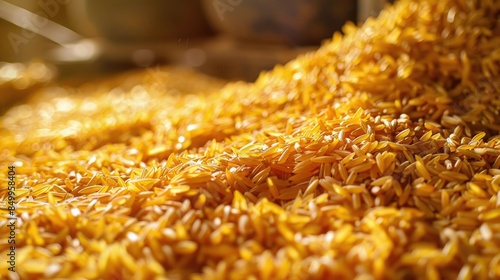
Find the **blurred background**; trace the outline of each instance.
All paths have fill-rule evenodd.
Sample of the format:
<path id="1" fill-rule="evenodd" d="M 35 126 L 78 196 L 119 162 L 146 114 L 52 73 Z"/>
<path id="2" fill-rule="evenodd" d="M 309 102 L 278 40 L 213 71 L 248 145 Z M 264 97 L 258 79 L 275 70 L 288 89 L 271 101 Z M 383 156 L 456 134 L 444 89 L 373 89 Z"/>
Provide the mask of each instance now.
<path id="1" fill-rule="evenodd" d="M 14 80 L 14 89 L 22 90 L 54 79 L 63 80 L 70 79 L 83 81 L 134 68 L 146 68 L 158 65 L 177 65 L 190 67 L 204 73 L 230 80 L 240 80 L 253 81 L 261 71 L 270 69 L 277 64 L 283 64 L 300 54 L 317 49 L 320 44 L 348 21 L 360 23 L 370 16 L 376 16 L 388 1 L 382 0 L 215 0 L 48 0 L 0 0 L 0 93 L 4 83 Z"/>

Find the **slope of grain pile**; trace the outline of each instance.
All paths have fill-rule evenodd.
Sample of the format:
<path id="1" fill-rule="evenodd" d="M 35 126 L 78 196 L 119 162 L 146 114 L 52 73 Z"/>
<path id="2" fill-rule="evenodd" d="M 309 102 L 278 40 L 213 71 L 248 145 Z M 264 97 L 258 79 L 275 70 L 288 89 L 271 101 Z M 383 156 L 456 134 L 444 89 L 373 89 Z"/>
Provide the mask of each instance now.
<path id="1" fill-rule="evenodd" d="M 307 54 L 264 74 L 253 84 L 237 83 L 199 94 L 147 80 L 130 90 L 90 88 L 81 93 L 53 91 L 11 110 L 2 118 L 1 171 L 11 164 L 16 165 L 18 210 L 17 267 L 21 279 L 57 278 L 90 279 L 393 279 L 500 279 L 500 22 L 500 2 L 491 0 L 402 1 L 384 10 L 376 20 L 369 20 L 360 28 L 344 26 L 345 36 L 335 35 L 316 52 Z M 186 84 L 211 83 L 208 78 L 195 74 L 180 75 Z M 160 80 L 175 83 L 175 73 L 164 72 Z M 5 218 L 0 221 L 2 241 L 7 238 Z M 0 276 L 5 277 L 8 263 L 0 262 Z M 0 246 L 2 257 L 9 251 L 3 241 Z M 0 195 L 4 209 L 6 192 L 2 187 Z M 3 186 L 8 172 L 1 172 Z"/>

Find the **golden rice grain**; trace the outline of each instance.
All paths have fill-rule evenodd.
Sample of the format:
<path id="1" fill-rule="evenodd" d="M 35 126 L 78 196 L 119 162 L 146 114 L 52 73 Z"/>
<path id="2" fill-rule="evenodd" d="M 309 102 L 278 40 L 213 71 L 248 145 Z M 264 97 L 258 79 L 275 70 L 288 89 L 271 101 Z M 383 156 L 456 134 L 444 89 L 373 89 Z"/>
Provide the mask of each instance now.
<path id="1" fill-rule="evenodd" d="M 439 177 L 443 179 L 447 180 L 451 182 L 455 182 L 456 181 L 461 182 L 465 181 L 469 179 L 467 176 L 467 175 L 457 172 L 449 171 L 444 171 L 440 173 L 439 172 Z"/>
<path id="2" fill-rule="evenodd" d="M 479 219 L 480 219 L 483 221 L 489 221 L 496 220 L 500 219 L 500 209 L 495 209 L 491 210 L 479 215 Z"/>
<path id="3" fill-rule="evenodd" d="M 182 255 L 190 254 L 194 253 L 197 249 L 197 247 L 198 247 L 196 243 L 191 241 L 181 241 L 173 246 L 174 253 L 176 253 Z"/>

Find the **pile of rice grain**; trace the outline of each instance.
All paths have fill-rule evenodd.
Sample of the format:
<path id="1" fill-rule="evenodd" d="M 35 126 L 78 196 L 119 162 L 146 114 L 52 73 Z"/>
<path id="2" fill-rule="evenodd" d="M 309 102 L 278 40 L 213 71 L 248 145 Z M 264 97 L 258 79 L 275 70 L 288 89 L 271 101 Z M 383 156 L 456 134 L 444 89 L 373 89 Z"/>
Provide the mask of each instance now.
<path id="1" fill-rule="evenodd" d="M 254 84 L 238 82 L 219 89 L 218 82 L 197 74 L 175 75 L 175 71 L 156 73 L 161 79 L 150 79 L 128 90 L 87 86 L 81 93 L 51 91 L 9 111 L 2 119 L 1 181 L 6 187 L 7 165 L 16 164 L 18 191 L 17 273 L 21 279 L 362 279 L 500 279 L 500 2 L 491 0 L 402 0 L 359 28 L 348 25 L 317 51 L 303 56 L 260 76 Z M 201 83 L 197 90 L 184 90 L 174 87 L 179 76 L 188 84 Z M 7 240 L 6 219 L 0 220 L 0 239 Z M 6 215 L 6 188 L 1 188 L 2 215 Z M 7 278 L 7 263 L 0 262 L 0 277 Z M 8 244 L 0 242 L 1 256 L 8 254 Z"/>

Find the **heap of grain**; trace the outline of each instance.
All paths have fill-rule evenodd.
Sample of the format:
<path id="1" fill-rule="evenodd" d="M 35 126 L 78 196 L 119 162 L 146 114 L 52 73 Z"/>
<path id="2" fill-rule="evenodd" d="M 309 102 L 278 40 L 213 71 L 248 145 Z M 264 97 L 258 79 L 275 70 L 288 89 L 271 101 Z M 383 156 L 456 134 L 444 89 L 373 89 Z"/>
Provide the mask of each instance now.
<path id="1" fill-rule="evenodd" d="M 500 2 L 491 0 L 401 1 L 359 28 L 349 25 L 321 48 L 262 75 L 254 84 L 236 83 L 201 94 L 178 89 L 174 71 L 149 80 L 131 90 L 87 88 L 87 92 L 60 97 L 54 90 L 12 110 L 2 118 L 2 171 L 10 164 L 17 165 L 19 230 L 17 237 L 17 270 L 21 278 L 150 279 L 156 277 L 206 279 L 468 279 L 500 278 Z M 182 74 L 196 82 L 212 83 L 205 76 Z M 6 276 L 8 263 L 1 262 L 0 276 Z M 0 222 L 2 239 L 7 238 L 4 219 Z M 9 247 L 2 242 L 0 249 L 4 257 Z M 0 192 L 5 207 L 6 189 Z M 2 182 L 6 182 L 6 172 L 2 172 Z"/>

